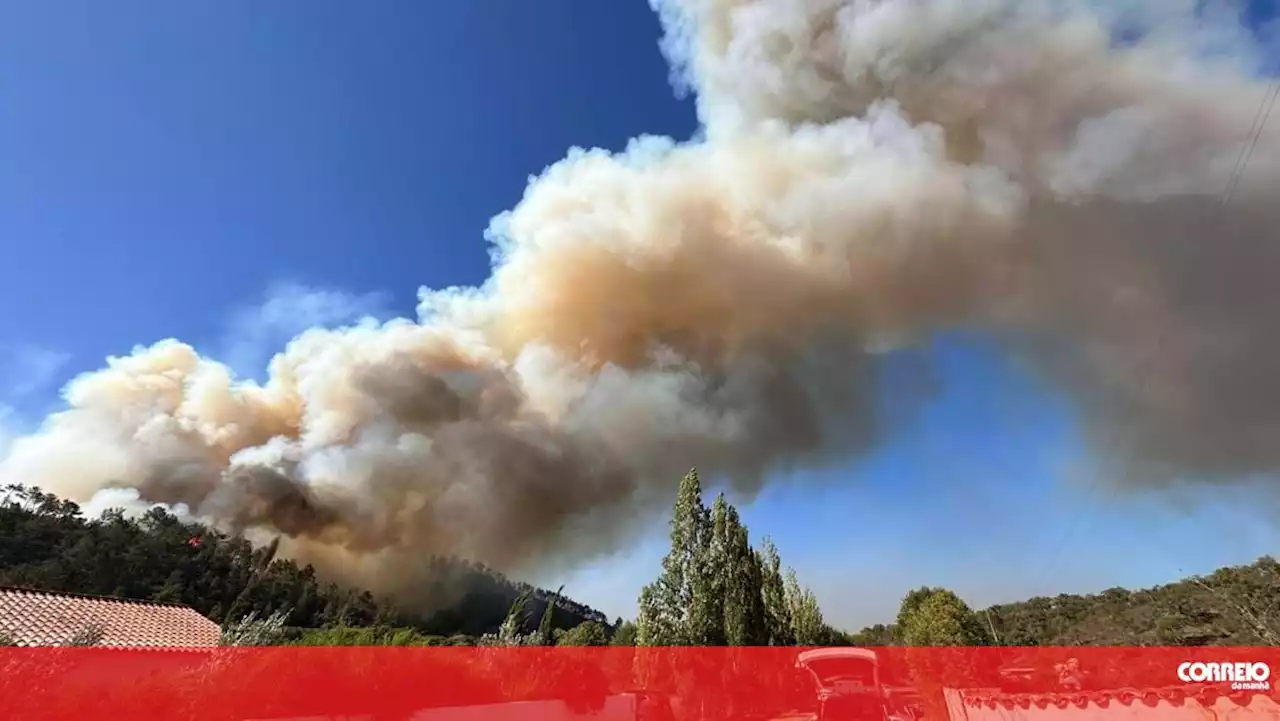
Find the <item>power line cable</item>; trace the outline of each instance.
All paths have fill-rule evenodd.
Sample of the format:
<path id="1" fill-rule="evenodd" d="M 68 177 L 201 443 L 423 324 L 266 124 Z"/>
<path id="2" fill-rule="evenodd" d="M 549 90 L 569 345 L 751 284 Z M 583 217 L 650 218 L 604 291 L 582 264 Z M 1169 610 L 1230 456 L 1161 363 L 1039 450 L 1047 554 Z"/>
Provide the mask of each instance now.
<path id="1" fill-rule="evenodd" d="M 1266 126 L 1280 92 L 1280 77 L 1269 83 L 1258 108 L 1241 152 L 1238 156 L 1216 209 L 1214 220 L 1228 207 L 1235 193 Z M 1068 526 L 1068 530 L 1052 557 L 1052 562 L 1044 567 L 1046 579 L 1056 571 L 1062 555 L 1079 529 L 1085 514 L 1085 507 L 1083 503 Z M 1088 486 L 1085 495 L 1090 496 L 1097 489 L 1101 478 L 1096 474 Z M 1155 348 L 1156 352 L 1149 357 L 1155 357 L 1163 346 L 1167 334 L 1167 330 L 1158 337 Z M 1145 394 L 1147 386 L 1143 385 L 1140 395 Z M 1151 375 L 1143 375 L 1149 384 Z M 1116 435 L 1109 438 L 1114 446 Z M 1043 583 L 1045 579 L 1038 579 L 1036 585 Z"/>

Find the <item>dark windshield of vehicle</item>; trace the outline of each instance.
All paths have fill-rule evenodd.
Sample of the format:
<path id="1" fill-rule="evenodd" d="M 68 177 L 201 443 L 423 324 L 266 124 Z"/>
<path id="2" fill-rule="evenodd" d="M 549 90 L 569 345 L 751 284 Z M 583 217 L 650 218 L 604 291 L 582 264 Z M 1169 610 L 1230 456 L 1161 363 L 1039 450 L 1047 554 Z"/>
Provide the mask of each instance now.
<path id="1" fill-rule="evenodd" d="M 846 685 L 855 684 L 870 688 L 875 685 L 875 663 L 864 659 L 850 658 L 833 658 L 831 659 L 818 659 L 811 661 L 807 664 L 811 672 L 815 674 L 823 686 Z"/>

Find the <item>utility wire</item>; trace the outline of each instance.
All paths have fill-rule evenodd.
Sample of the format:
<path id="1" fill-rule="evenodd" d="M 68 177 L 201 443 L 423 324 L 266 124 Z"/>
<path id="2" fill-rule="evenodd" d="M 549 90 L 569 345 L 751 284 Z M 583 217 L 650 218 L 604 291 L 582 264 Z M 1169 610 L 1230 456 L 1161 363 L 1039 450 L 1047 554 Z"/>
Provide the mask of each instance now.
<path id="1" fill-rule="evenodd" d="M 1215 221 L 1230 204 L 1272 112 L 1277 98 L 1280 94 L 1280 77 L 1269 83 L 1258 108 L 1245 143 L 1236 161 L 1216 209 L 1213 220 Z M 1063 554 L 1078 531 L 1085 514 L 1085 506 L 1082 504 L 1068 525 L 1068 529 L 1054 554 L 1050 563 L 1043 567 L 1045 578 L 1050 577 L 1055 572 Z M 1155 348 L 1157 352 L 1147 357 L 1155 357 L 1163 346 L 1167 334 L 1167 330 L 1158 337 Z M 1091 496 L 1100 483 L 1099 476 L 1095 475 L 1093 481 L 1089 484 L 1085 496 Z M 1142 394 L 1146 393 L 1147 386 L 1141 388 Z M 1151 375 L 1144 375 L 1149 384 Z M 1111 436 L 1111 445 L 1114 445 L 1115 436 Z M 1037 584 L 1043 583 L 1045 579 L 1038 579 Z"/>

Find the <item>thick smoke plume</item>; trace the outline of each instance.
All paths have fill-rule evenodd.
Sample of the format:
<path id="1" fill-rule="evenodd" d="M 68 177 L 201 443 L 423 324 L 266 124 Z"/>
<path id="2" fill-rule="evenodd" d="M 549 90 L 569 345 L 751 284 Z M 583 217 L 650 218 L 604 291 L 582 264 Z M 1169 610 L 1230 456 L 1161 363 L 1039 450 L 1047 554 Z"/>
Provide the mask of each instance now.
<path id="1" fill-rule="evenodd" d="M 624 152 L 574 151 L 531 183 L 521 203 L 492 223 L 496 266 L 484 288 L 422 292 L 419 320 L 305 332 L 273 360 L 265 386 L 236 381 L 225 367 L 172 340 L 140 350 L 70 384 L 66 409 L 16 445 L 0 474 L 86 500 L 108 487 L 135 488 L 143 501 L 180 505 L 232 529 L 285 535 L 287 551 L 390 591 L 413 575 L 383 569 L 432 551 L 462 554 L 508 569 L 601 553 L 670 497 L 671 486 L 691 463 L 749 493 L 774 472 L 862 452 L 886 431 L 872 393 L 885 351 L 957 326 L 987 331 L 1072 393 L 1116 483 L 1155 484 L 1264 475 L 1280 470 L 1280 339 L 1275 320 L 1280 298 L 1280 121 L 1259 135 L 1228 204 L 1222 201 L 1268 90 L 1255 43 L 1229 7 L 1188 1 L 1090 3 L 1083 0 L 667 0 L 658 3 L 675 80 L 696 93 L 705 132 L 689 143 L 643 137 Z"/>

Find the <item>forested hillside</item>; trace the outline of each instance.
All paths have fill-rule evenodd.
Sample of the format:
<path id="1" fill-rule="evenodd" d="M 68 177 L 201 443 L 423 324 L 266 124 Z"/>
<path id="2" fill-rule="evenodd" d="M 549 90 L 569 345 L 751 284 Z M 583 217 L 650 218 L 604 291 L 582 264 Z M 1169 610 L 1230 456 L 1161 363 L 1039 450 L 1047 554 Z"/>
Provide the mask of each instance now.
<path id="1" fill-rule="evenodd" d="M 1222 568 L 1205 577 L 1191 578 L 1154 588 L 1135 591 L 1115 588 L 1094 595 L 1064 595 L 996 606 L 989 610 L 1002 643 L 1019 645 L 1038 644 L 1078 645 L 1268 645 L 1277 642 L 1276 630 L 1279 620 L 1276 613 L 1280 604 L 1280 566 L 1273 558 L 1265 557 L 1248 566 Z"/>
<path id="2" fill-rule="evenodd" d="M 994 606 L 976 611 L 969 610 L 958 598 L 943 589 L 918 589 L 906 598 L 897 623 L 866 628 L 850 637 L 853 642 L 864 645 L 894 645 L 908 643 L 997 643 L 1003 645 L 1267 645 L 1280 644 L 1280 562 L 1265 556 L 1251 565 L 1222 568 L 1205 577 L 1193 577 L 1158 587 L 1134 591 L 1116 587 L 1097 594 L 1065 594 Z M 949 596 L 934 609 L 935 619 L 916 621 L 923 637 L 912 638 L 911 625 L 919 614 L 918 599 L 938 594 Z M 938 623 L 936 615 L 952 615 L 957 623 Z M 937 632 L 939 627 L 950 627 L 953 633 Z"/>
<path id="3" fill-rule="evenodd" d="M 343 587 L 317 579 L 312 569 L 275 556 L 274 548 L 254 548 L 247 542 L 196 524 L 187 524 L 158 508 L 135 520 L 111 511 L 99 519 L 86 519 L 77 505 L 29 487 L 13 486 L 0 490 L 0 585 L 187 604 L 219 623 L 253 614 L 260 618 L 287 610 L 286 625 L 299 628 L 380 626 L 408 628 L 435 636 L 474 637 L 497 630 L 517 598 L 528 593 L 528 613 L 541 616 L 552 593 L 510 580 L 489 568 L 453 558 L 431 558 L 433 579 L 462 590 L 458 604 L 425 616 L 403 611 L 365 591 Z M 585 621 L 606 622 L 598 611 L 564 598 L 557 599 L 553 626 L 567 630 Z"/>

